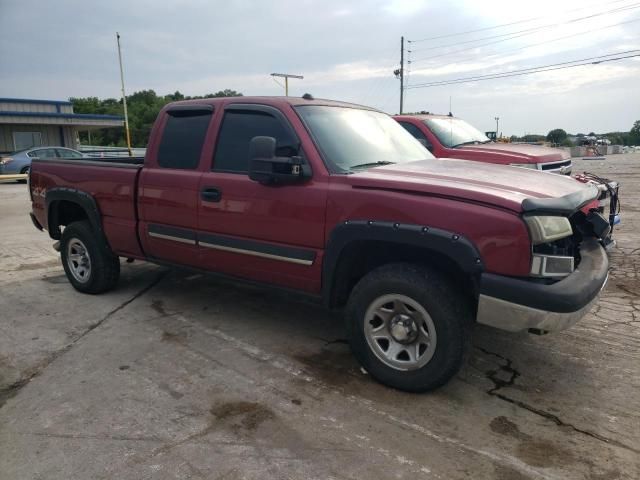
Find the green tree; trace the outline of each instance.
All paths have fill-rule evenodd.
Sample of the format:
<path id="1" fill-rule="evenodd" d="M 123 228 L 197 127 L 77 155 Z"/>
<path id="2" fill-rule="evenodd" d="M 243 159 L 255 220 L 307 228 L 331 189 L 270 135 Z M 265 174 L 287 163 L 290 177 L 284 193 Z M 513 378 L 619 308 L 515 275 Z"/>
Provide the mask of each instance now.
<path id="1" fill-rule="evenodd" d="M 203 97 L 204 98 L 228 97 L 244 96 L 242 94 L 242 93 L 230 89 L 226 89 L 212 94 L 208 94 Z M 201 97 L 189 97 L 192 98 L 203 98 Z"/>
<path id="2" fill-rule="evenodd" d="M 214 98 L 219 97 L 242 96 L 242 93 L 230 89 L 226 89 L 214 93 L 210 93 L 203 96 L 186 96 L 179 91 L 159 97 L 154 90 L 141 90 L 127 96 L 127 103 L 132 146 L 137 147 L 143 147 L 147 145 L 152 126 L 160 110 L 169 102 L 190 99 Z M 87 97 L 81 98 L 73 97 L 69 99 L 73 105 L 75 113 L 85 113 L 115 115 L 123 116 L 123 105 L 122 100 L 110 98 L 102 100 L 97 97 Z M 126 146 L 124 129 L 110 128 L 88 132 L 84 131 L 80 132 L 81 143 L 89 144 L 89 139 L 92 145 L 107 146 Z"/>
<path id="3" fill-rule="evenodd" d="M 531 134 L 527 134 L 522 137 L 522 141 L 523 141 L 527 143 L 535 143 L 542 142 L 547 138 L 543 135 Z"/>
<path id="4" fill-rule="evenodd" d="M 567 139 L 567 133 L 565 130 L 561 129 L 553 129 L 548 133 L 546 137 L 547 141 L 549 141 L 554 144 L 559 144 L 563 142 Z"/>
<path id="5" fill-rule="evenodd" d="M 640 145 L 640 120 L 636 120 L 634 124 L 629 133 L 629 144 L 632 145 Z"/>

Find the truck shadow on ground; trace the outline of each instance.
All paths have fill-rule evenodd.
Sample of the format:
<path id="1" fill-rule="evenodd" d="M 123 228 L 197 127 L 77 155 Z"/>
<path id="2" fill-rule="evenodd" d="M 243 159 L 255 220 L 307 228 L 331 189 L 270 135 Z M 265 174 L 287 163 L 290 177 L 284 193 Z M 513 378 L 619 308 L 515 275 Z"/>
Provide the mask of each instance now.
<path id="1" fill-rule="evenodd" d="M 334 387 L 348 388 L 351 392 L 373 397 L 379 400 L 380 396 L 409 395 L 377 384 L 360 366 L 351 353 L 341 312 L 332 312 L 304 297 L 201 275 L 176 270 L 169 271 L 165 279 L 148 294 L 151 299 L 150 307 L 161 317 L 179 313 L 192 322 L 221 330 L 275 354 L 284 356 L 298 363 L 313 376 Z M 525 392 L 536 388 L 535 383 L 524 385 L 518 383 L 522 374 L 518 369 L 519 359 L 535 357 L 548 368 L 552 362 L 544 358 L 546 354 L 527 334 L 509 334 L 482 326 L 475 326 L 472 348 L 460 373 L 446 386 L 438 390 L 434 395 L 445 395 L 456 390 L 455 384 L 460 382 L 477 388 L 482 395 L 503 396 L 505 388 L 513 388 Z M 164 332 L 162 340 L 188 344 L 188 333 Z M 546 371 L 547 375 L 554 376 L 554 371 Z"/>

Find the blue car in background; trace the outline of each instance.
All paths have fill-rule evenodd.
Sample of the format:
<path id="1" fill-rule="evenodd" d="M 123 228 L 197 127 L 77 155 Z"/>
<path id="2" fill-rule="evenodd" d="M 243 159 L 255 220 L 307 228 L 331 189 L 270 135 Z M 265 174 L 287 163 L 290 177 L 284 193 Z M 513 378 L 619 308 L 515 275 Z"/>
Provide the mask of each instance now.
<path id="1" fill-rule="evenodd" d="M 86 157 L 83 153 L 69 148 L 61 147 L 31 147 L 33 148 L 17 151 L 7 155 L 0 156 L 0 175 L 15 174 L 28 174 L 30 167 L 32 158 L 58 158 L 77 159 Z"/>

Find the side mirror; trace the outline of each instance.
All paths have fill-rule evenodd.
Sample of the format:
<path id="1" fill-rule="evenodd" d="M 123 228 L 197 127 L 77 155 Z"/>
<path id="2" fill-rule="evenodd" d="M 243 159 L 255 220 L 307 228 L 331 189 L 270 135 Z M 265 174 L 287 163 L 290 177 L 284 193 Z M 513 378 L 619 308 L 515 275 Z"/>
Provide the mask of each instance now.
<path id="1" fill-rule="evenodd" d="M 257 136 L 251 139 L 249 147 L 249 178 L 264 185 L 286 185 L 299 183 L 310 177 L 310 171 L 307 165 L 304 165 L 302 158 L 299 156 L 285 157 L 276 157 L 276 141 L 275 137 Z"/>

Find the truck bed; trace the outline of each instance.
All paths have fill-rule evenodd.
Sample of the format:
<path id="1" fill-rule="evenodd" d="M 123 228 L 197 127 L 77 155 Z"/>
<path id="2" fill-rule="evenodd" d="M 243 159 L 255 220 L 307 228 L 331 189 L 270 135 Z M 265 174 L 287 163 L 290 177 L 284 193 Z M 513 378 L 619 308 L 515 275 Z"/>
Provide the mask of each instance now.
<path id="1" fill-rule="evenodd" d="M 86 193 L 95 199 L 102 219 L 104 232 L 112 249 L 118 254 L 124 256 L 141 256 L 142 252 L 138 239 L 136 228 L 138 215 L 136 202 L 139 174 L 144 157 L 105 157 L 86 159 L 33 159 L 30 177 L 31 189 L 33 193 L 33 211 L 41 225 L 47 228 L 48 224 L 45 192 L 55 189 L 70 189 Z"/>

